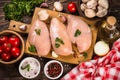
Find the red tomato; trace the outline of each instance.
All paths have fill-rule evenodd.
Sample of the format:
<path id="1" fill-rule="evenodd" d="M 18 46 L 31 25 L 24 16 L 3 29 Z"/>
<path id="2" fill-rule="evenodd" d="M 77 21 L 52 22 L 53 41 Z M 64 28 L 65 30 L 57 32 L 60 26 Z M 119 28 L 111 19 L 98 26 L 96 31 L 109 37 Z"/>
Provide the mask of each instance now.
<path id="1" fill-rule="evenodd" d="M 20 40 L 17 36 L 13 35 L 13 36 L 9 38 L 9 43 L 11 43 L 12 47 L 16 47 L 20 46 Z"/>
<path id="2" fill-rule="evenodd" d="M 0 44 L 2 44 L 6 42 L 8 42 L 8 37 L 6 36 L 0 36 Z"/>
<path id="3" fill-rule="evenodd" d="M 2 60 L 7 61 L 9 61 L 11 57 L 11 55 L 7 53 L 3 53 L 2 56 L 1 54 Z"/>
<path id="4" fill-rule="evenodd" d="M 16 47 L 13 47 L 11 50 L 11 52 L 12 56 L 16 58 L 17 57 L 20 55 L 20 49 Z"/>
<path id="5" fill-rule="evenodd" d="M 0 54 L 4 53 L 3 52 L 2 46 L 0 46 Z"/>
<path id="6" fill-rule="evenodd" d="M 75 13 L 77 10 L 77 8 L 75 3 L 74 2 L 70 2 L 69 4 L 68 2 L 67 9 L 70 11 L 68 12 Z"/>
<path id="7" fill-rule="evenodd" d="M 3 44 L 2 47 L 4 52 L 9 52 L 11 48 L 11 44 L 7 42 Z"/>

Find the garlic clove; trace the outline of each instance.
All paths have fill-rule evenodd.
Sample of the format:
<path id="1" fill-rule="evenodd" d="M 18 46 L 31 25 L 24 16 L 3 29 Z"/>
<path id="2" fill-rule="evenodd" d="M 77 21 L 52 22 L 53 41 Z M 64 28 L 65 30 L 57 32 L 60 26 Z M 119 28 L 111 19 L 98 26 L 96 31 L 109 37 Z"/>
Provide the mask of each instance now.
<path id="1" fill-rule="evenodd" d="M 58 56 L 53 50 L 52 52 L 52 56 L 55 58 L 59 57 Z"/>
<path id="2" fill-rule="evenodd" d="M 22 31 L 26 31 L 27 30 L 27 26 L 24 24 L 20 26 L 19 25 L 19 29 Z"/>

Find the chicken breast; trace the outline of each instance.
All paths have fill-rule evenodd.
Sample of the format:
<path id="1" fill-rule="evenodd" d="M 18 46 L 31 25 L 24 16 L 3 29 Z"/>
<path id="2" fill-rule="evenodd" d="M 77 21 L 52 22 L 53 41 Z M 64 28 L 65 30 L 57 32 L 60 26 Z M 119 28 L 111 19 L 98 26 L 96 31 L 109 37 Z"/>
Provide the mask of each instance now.
<path id="1" fill-rule="evenodd" d="M 68 22 L 67 31 L 70 38 L 72 42 L 72 43 L 76 44 L 78 49 L 80 53 L 85 51 L 88 50 L 91 45 L 92 41 L 92 33 L 90 27 L 89 28 L 88 24 L 86 24 L 82 19 L 81 21 L 80 17 L 69 15 L 67 17 Z"/>
<path id="2" fill-rule="evenodd" d="M 51 45 L 49 33 L 47 26 L 45 23 L 39 20 L 36 20 L 32 25 L 32 26 L 29 32 L 28 39 L 28 40 L 30 44 L 35 46 L 37 50 L 38 56 L 44 56 L 48 54 L 51 48 Z"/>
<path id="3" fill-rule="evenodd" d="M 50 35 L 52 43 L 53 48 L 56 54 L 64 56 L 67 56 L 71 54 L 72 52 L 73 54 L 72 49 L 72 45 L 70 40 L 68 36 L 66 26 L 56 18 L 54 18 L 51 20 L 50 29 Z"/>

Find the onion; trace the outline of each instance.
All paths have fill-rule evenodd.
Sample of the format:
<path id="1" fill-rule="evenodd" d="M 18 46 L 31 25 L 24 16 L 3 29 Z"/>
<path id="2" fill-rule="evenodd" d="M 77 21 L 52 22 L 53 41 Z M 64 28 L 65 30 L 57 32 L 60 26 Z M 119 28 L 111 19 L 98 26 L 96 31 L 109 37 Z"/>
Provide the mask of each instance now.
<path id="1" fill-rule="evenodd" d="M 95 45 L 94 47 L 94 51 L 96 55 L 101 56 L 102 56 L 106 55 L 109 51 L 110 50 L 109 46 L 106 42 L 102 41 L 98 41 Z"/>

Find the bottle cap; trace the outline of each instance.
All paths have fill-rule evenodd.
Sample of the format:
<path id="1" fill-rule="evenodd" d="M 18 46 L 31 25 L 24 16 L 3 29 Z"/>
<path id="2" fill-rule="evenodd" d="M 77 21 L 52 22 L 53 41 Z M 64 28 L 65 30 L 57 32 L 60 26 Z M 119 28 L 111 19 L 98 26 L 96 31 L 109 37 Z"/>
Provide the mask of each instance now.
<path id="1" fill-rule="evenodd" d="M 115 17 L 114 16 L 110 16 L 108 17 L 107 18 L 107 23 L 110 25 L 115 25 L 115 24 L 117 21 Z"/>

